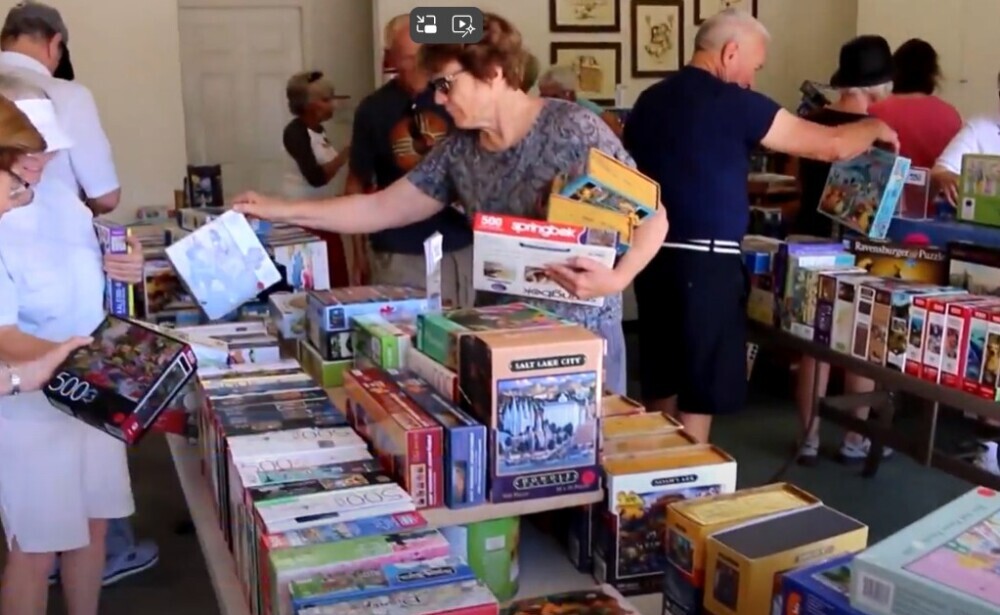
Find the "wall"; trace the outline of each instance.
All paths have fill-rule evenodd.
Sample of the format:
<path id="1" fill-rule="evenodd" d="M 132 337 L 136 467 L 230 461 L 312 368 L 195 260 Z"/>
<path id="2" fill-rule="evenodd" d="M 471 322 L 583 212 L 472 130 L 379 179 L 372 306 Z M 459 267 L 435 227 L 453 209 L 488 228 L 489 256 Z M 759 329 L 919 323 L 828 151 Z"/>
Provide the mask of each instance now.
<path id="1" fill-rule="evenodd" d="M 774 40 L 768 64 L 761 73 L 758 88 L 788 106 L 797 106 L 799 100 L 798 87 L 804 79 L 827 80 L 836 66 L 838 48 L 845 41 L 854 36 L 857 23 L 857 3 L 853 0 L 760 0 L 759 18 L 771 31 Z M 621 33 L 570 34 L 549 32 L 548 0 L 485 0 L 473 2 L 466 0 L 435 0 L 433 6 L 459 6 L 472 4 L 486 11 L 495 11 L 513 21 L 521 30 L 527 45 L 539 59 L 544 69 L 549 64 L 549 42 L 597 41 L 622 43 L 622 61 L 621 74 L 626 88 L 626 104 L 631 105 L 642 90 L 655 80 L 631 78 L 630 53 L 631 10 L 629 0 L 621 0 Z M 408 12 L 424 3 L 419 0 L 375 0 L 374 41 L 381 47 L 382 29 L 385 23 L 395 15 Z M 690 56 L 696 31 L 694 23 L 694 0 L 685 0 L 685 58 Z M 380 75 L 380 64 L 373 64 L 373 75 Z"/>
<path id="2" fill-rule="evenodd" d="M 170 204 L 183 176 L 186 157 L 183 112 L 181 98 L 180 63 L 176 0 L 60 0 L 53 2 L 61 11 L 70 33 L 70 46 L 78 80 L 88 86 L 94 93 L 105 129 L 114 147 L 115 157 L 123 187 L 123 203 L 116 217 L 127 220 L 138 206 Z M 13 2 L 8 0 L 2 4 L 4 15 Z"/>

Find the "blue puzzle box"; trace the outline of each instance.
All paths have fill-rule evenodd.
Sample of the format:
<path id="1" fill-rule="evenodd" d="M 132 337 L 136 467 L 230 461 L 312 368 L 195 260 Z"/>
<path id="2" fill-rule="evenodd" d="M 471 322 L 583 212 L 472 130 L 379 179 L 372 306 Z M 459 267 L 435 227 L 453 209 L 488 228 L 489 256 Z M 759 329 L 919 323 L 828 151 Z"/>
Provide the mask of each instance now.
<path id="1" fill-rule="evenodd" d="M 487 450 L 488 436 L 486 427 L 439 395 L 429 383 L 411 372 L 395 370 L 388 370 L 388 375 L 403 392 L 432 418 L 443 427 L 445 435 L 445 467 L 449 469 L 445 476 L 445 503 L 450 508 L 462 508 L 484 504 L 487 496 L 486 480 L 487 474 Z"/>
<path id="2" fill-rule="evenodd" d="M 318 607 L 348 601 L 362 600 L 402 591 L 410 591 L 466 581 L 475 580 L 475 575 L 470 566 L 458 557 L 448 556 L 421 561 L 387 564 L 375 569 L 357 570 L 316 576 L 300 581 L 293 581 L 290 585 L 293 605 L 296 611 L 312 607 Z"/>
<path id="3" fill-rule="evenodd" d="M 783 609 L 780 613 L 797 613 L 813 615 L 862 615 L 862 613 L 850 606 L 849 593 L 851 574 L 850 566 L 854 558 L 853 554 L 830 560 L 785 574 L 782 581 L 782 593 Z"/>
<path id="4" fill-rule="evenodd" d="M 112 315 L 122 317 L 131 317 L 135 315 L 134 287 L 130 284 L 112 279 L 110 276 L 106 276 L 105 291 L 105 309 Z M 127 226 L 104 220 L 98 220 L 93 223 L 103 254 L 125 254 L 129 253 L 128 239 L 130 235 L 130 230 Z"/>

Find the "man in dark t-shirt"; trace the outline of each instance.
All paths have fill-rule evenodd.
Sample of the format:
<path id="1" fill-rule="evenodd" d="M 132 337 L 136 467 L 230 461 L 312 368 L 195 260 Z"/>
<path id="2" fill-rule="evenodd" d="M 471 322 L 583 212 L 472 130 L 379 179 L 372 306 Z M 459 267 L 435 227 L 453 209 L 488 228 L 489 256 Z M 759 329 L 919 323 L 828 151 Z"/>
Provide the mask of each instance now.
<path id="1" fill-rule="evenodd" d="M 671 228 L 659 254 L 634 282 L 640 325 L 640 376 L 643 395 L 650 409 L 677 415 L 690 434 L 703 442 L 709 439 L 712 416 L 742 410 L 746 393 L 746 281 L 739 247 L 749 222 L 748 176 L 750 152 L 759 145 L 781 152 L 823 160 L 849 159 L 867 150 L 876 139 L 896 143 L 895 133 L 879 120 L 869 119 L 832 129 L 794 116 L 766 97 L 751 90 L 757 72 L 763 67 L 770 37 L 763 25 L 743 10 L 726 9 L 705 22 L 698 31 L 692 61 L 673 76 L 648 88 L 638 99 L 625 126 L 624 143 L 642 171 L 658 181 Z"/>
<path id="2" fill-rule="evenodd" d="M 393 19 L 395 30 L 388 32 L 388 51 L 398 72 L 397 76 L 362 101 L 355 114 L 347 193 L 352 194 L 380 190 L 387 187 L 413 169 L 439 140 L 447 136 L 451 129 L 451 120 L 443 108 L 435 104 L 433 93 L 428 86 L 428 77 L 419 69 L 417 55 L 420 47 L 410 39 L 408 18 Z M 443 236 L 442 295 L 444 300 L 458 306 L 471 307 L 474 297 L 471 276 L 471 251 L 472 235 L 467 221 L 456 209 L 449 207 L 427 220 L 408 226 L 375 233 L 369 237 L 371 252 L 371 275 L 373 283 L 424 286 L 426 277 L 423 242 L 437 231 Z"/>

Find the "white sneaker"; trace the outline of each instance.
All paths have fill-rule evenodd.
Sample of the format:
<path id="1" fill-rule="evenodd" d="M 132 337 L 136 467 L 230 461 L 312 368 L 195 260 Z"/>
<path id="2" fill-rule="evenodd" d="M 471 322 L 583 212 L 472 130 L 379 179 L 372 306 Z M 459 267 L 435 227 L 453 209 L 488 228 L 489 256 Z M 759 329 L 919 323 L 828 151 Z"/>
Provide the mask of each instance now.
<path id="1" fill-rule="evenodd" d="M 995 441 L 980 441 L 979 446 L 980 450 L 974 462 L 975 467 L 995 475 L 1000 475 L 1000 444 Z"/>
<path id="2" fill-rule="evenodd" d="M 862 442 L 855 444 L 844 442 L 841 447 L 839 453 L 839 458 L 842 463 L 855 463 L 865 461 L 869 454 L 872 444 L 870 439 L 865 438 Z M 893 453 L 892 449 L 888 447 L 883 447 L 883 459 L 890 457 Z"/>

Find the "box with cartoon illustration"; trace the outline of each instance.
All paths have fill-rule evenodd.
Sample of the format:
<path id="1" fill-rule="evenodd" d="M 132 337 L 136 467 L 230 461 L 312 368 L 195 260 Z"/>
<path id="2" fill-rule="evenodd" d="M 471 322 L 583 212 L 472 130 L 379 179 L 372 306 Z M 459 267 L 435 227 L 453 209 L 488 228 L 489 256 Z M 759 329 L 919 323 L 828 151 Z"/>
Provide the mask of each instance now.
<path id="1" fill-rule="evenodd" d="M 819 504 L 756 520 L 715 533 L 707 538 L 704 609 L 714 615 L 730 615 L 784 613 L 781 586 L 784 574 L 799 567 L 841 555 L 859 552 L 867 546 L 868 527 L 856 520 L 824 505 Z"/>
<path id="2" fill-rule="evenodd" d="M 831 218 L 842 226 L 866 237 L 884 239 L 900 199 L 910 165 L 910 160 L 874 147 L 866 153 L 851 160 L 833 163 L 818 208 L 819 212 Z"/>
<path id="3" fill-rule="evenodd" d="M 553 191 L 570 198 L 622 213 L 632 218 L 636 224 L 640 224 L 660 207 L 660 186 L 655 181 L 600 150 L 592 148 L 589 152 L 582 170 L 558 179 Z"/>
<path id="4" fill-rule="evenodd" d="M 853 554 L 826 561 L 785 574 L 782 580 L 782 601 L 785 609 L 782 613 L 809 615 L 863 615 L 861 611 L 851 607 L 849 600 L 849 590 L 852 573 L 851 566 Z"/>
<path id="5" fill-rule="evenodd" d="M 965 154 L 962 161 L 962 170 L 959 187 L 960 195 L 957 211 L 959 219 L 968 222 L 992 226 L 1000 226 L 1000 156 L 991 155 Z"/>
<path id="6" fill-rule="evenodd" d="M 988 488 L 976 488 L 856 556 L 851 566 L 850 585 L 851 605 L 870 615 L 913 615 L 918 612 L 935 613 L 960 613 L 964 615 L 995 615 L 1000 609 L 1000 494 Z"/>
<path id="7" fill-rule="evenodd" d="M 627 596 L 660 591 L 667 562 L 667 510 L 671 504 L 685 500 L 731 493 L 735 490 L 737 469 L 735 460 L 720 449 L 707 445 L 677 447 L 653 454 L 637 454 L 606 458 L 604 462 L 607 496 L 601 512 L 602 516 L 595 554 L 595 576 L 599 582 L 610 584 Z"/>
<path id="8" fill-rule="evenodd" d="M 578 325 L 534 330 L 500 331 L 475 333 L 461 337 L 459 382 L 462 408 L 490 428 L 490 501 L 497 502 L 523 500 L 599 490 L 598 437 L 598 409 L 602 393 L 604 340 Z"/>
<path id="9" fill-rule="evenodd" d="M 330 288 L 329 262 L 326 242 L 316 236 L 303 234 L 299 237 L 280 242 L 270 242 L 267 247 L 274 261 L 285 268 L 285 275 L 286 281 L 295 291 L 326 290 Z"/>
<path id="10" fill-rule="evenodd" d="M 548 205 L 547 220 L 552 223 L 607 230 L 618 233 L 618 254 L 624 254 L 630 246 L 637 221 L 632 216 L 618 211 L 576 200 L 554 193 L 549 196 Z"/>

